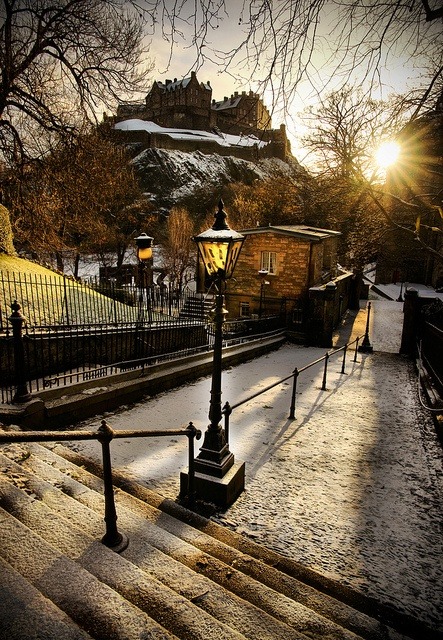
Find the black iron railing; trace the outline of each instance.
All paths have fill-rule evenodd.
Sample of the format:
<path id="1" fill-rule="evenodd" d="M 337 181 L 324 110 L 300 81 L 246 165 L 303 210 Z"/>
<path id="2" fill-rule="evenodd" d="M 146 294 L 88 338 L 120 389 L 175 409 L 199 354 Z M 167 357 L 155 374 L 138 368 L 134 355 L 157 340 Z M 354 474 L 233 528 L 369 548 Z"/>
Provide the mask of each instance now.
<path id="1" fill-rule="evenodd" d="M 328 366 L 330 358 L 340 353 L 343 353 L 340 373 L 345 375 L 346 359 L 349 348 L 355 344 L 355 349 L 353 358 L 353 362 L 357 362 L 357 355 L 362 337 L 358 337 L 351 341 L 340 347 L 332 350 L 325 353 L 325 355 L 300 368 L 296 368 L 288 375 L 284 377 L 240 401 L 232 405 L 228 402 L 225 403 L 222 412 L 224 416 L 224 427 L 226 442 L 229 443 L 230 416 L 235 409 L 249 402 L 257 397 L 282 384 L 292 379 L 293 381 L 290 409 L 288 419 L 295 420 L 297 383 L 299 375 L 303 372 L 320 363 L 324 362 L 323 376 L 321 390 L 327 391 L 327 378 Z M 366 332 L 365 336 L 369 335 Z"/>
<path id="2" fill-rule="evenodd" d="M 104 419 L 97 431 L 36 431 L 30 432 L 14 431 L 0 432 L 0 443 L 65 441 L 88 440 L 99 440 L 102 450 L 102 460 L 105 506 L 105 522 L 106 530 L 101 542 L 116 552 L 124 551 L 128 543 L 127 537 L 117 529 L 117 516 L 114 495 L 110 447 L 110 442 L 116 438 L 131 438 L 173 436 L 186 436 L 188 440 L 188 479 L 187 496 L 182 497 L 192 509 L 195 502 L 194 440 L 201 438 L 201 432 L 190 422 L 186 429 L 152 431 L 134 430 L 113 430 Z"/>

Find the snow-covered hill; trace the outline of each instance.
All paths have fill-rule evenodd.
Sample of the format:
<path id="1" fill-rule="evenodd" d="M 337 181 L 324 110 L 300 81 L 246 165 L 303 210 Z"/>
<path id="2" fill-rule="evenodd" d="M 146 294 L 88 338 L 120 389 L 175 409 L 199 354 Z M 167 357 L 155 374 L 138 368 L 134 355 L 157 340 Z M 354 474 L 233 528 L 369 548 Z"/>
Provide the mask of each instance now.
<path id="1" fill-rule="evenodd" d="M 264 159 L 255 163 L 231 156 L 223 156 L 215 154 L 206 155 L 198 151 L 190 153 L 180 151 L 150 148 L 143 151 L 132 160 L 144 191 L 151 194 L 155 199 L 158 205 L 167 207 L 179 203 L 188 197 L 196 194 L 202 190 L 214 191 L 232 182 L 241 182 L 251 185 L 255 180 L 273 176 L 277 172 L 299 177 L 301 183 L 307 179 L 307 173 L 298 163 L 295 159 L 290 163 L 286 163 L 278 159 Z"/>

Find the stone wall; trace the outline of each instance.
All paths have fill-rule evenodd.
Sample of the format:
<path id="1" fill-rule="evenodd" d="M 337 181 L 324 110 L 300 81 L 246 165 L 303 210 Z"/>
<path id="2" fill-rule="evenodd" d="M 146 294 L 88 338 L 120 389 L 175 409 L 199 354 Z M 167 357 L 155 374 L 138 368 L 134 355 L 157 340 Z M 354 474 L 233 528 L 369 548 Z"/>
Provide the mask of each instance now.
<path id="1" fill-rule="evenodd" d="M 258 273 L 261 268 L 261 252 L 266 251 L 274 251 L 277 255 L 276 274 L 269 274 L 265 277 L 266 281 L 264 295 L 268 305 L 266 309 L 266 313 L 279 313 L 280 302 L 281 298 L 295 298 L 303 296 L 306 292 L 310 284 L 320 280 L 323 251 L 323 247 L 321 243 L 311 245 L 309 241 L 271 232 L 247 235 L 235 271 L 235 279 L 228 284 L 227 305 L 231 317 L 238 317 L 240 302 L 249 302 L 252 315 L 258 313 L 259 309 L 262 278 Z M 308 269 L 311 263 L 313 272 Z"/>

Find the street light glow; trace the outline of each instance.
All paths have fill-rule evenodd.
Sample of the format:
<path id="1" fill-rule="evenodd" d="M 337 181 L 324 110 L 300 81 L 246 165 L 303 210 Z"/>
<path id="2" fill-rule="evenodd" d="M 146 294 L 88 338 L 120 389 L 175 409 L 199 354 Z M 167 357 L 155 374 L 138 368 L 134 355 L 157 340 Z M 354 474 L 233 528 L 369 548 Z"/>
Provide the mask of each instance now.
<path id="1" fill-rule="evenodd" d="M 388 167 L 396 162 L 399 156 L 400 152 L 400 146 L 395 142 L 390 141 L 384 143 L 380 145 L 375 154 L 375 158 L 377 163 L 379 167 L 384 168 Z"/>

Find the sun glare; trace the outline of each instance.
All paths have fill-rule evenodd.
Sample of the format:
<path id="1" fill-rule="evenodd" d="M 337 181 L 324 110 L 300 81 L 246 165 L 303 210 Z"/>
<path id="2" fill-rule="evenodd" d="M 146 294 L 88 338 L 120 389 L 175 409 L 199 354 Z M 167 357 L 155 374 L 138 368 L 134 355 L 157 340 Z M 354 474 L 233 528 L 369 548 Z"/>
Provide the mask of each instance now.
<path id="1" fill-rule="evenodd" d="M 400 151 L 399 145 L 395 142 L 384 142 L 378 149 L 375 154 L 375 158 L 378 166 L 382 168 L 386 168 L 391 165 L 397 161 Z"/>

